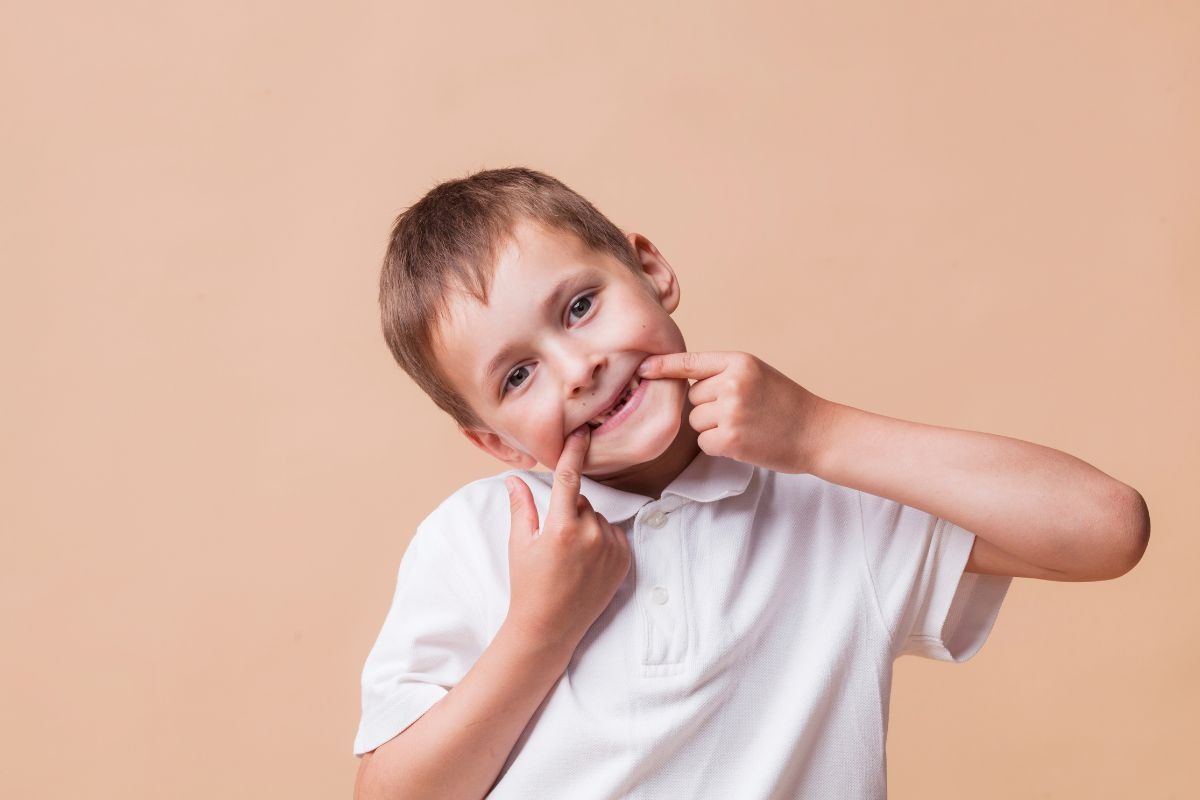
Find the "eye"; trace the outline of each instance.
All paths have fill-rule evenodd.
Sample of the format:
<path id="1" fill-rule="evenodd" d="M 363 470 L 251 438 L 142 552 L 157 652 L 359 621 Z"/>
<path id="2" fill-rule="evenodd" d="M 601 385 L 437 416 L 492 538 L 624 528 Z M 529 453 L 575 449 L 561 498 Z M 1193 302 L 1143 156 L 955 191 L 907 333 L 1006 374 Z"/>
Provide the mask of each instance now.
<path id="1" fill-rule="evenodd" d="M 571 305 L 569 309 L 569 314 L 577 313 L 581 316 L 586 315 L 590 310 L 593 304 L 592 294 L 587 294 L 576 299 Z"/>
<path id="2" fill-rule="evenodd" d="M 526 366 L 521 366 L 514 369 L 505 379 L 503 390 L 506 392 L 510 389 L 514 389 L 520 386 L 528 375 L 528 370 Z M 520 379 L 514 384 L 513 380 L 520 375 Z"/>

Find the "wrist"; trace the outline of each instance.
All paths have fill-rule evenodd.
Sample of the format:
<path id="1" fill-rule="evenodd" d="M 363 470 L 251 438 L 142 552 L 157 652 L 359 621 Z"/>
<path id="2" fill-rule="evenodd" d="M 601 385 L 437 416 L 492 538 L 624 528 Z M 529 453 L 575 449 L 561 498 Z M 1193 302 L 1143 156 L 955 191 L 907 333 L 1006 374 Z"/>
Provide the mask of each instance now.
<path id="1" fill-rule="evenodd" d="M 565 669 L 578 644 L 578 640 L 573 640 L 567 637 L 551 635 L 540 629 L 524 624 L 510 615 L 502 624 L 496 636 L 498 640 L 503 639 L 508 646 L 538 660 L 547 664 L 561 664 L 561 669 Z"/>
<path id="2" fill-rule="evenodd" d="M 805 443 L 801 457 L 804 468 L 800 471 L 822 477 L 827 473 L 829 461 L 835 449 L 838 435 L 838 427 L 846 414 L 854 410 L 848 406 L 813 395 L 815 402 L 804 423 Z"/>

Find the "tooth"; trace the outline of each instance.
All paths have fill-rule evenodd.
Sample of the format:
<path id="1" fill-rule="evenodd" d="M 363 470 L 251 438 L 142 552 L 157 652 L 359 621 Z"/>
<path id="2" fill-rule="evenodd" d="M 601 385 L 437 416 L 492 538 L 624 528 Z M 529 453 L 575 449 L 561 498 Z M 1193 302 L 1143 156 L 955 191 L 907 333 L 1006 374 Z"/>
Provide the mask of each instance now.
<path id="1" fill-rule="evenodd" d="M 625 396 L 627 392 L 630 394 L 635 390 L 642 380 L 635 374 L 620 395 L 613 405 L 617 405 Z M 613 414 L 608 412 L 596 416 L 587 422 L 593 427 L 597 427 L 608 419 Z"/>

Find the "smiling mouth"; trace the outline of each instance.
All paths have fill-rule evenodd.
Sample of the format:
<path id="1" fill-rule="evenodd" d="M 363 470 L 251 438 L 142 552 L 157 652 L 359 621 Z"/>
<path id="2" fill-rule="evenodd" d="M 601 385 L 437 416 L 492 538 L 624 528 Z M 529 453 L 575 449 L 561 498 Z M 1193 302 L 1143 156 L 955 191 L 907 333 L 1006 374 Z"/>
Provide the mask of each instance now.
<path id="1" fill-rule="evenodd" d="M 635 374 L 629 383 L 613 405 L 603 413 L 586 422 L 593 431 L 622 409 L 633 393 L 641 382 L 641 379 Z"/>

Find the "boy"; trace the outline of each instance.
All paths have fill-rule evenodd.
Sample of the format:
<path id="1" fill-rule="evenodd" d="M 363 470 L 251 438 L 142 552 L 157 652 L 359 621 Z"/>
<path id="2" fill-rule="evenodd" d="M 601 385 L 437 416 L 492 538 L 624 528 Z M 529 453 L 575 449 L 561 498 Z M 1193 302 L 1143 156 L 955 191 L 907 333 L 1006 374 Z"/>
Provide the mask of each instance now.
<path id="1" fill-rule="evenodd" d="M 486 171 L 438 186 L 398 218 L 380 280 L 385 338 L 400 364 L 476 445 L 512 468 L 459 489 L 421 523 L 401 561 L 392 607 L 363 670 L 363 714 L 353 752 L 362 756 L 356 790 L 359 798 L 885 798 L 885 742 L 893 660 L 906 653 L 950 661 L 968 660 L 986 640 L 1013 575 L 1066 581 L 1116 578 L 1136 565 L 1148 543 L 1149 517 L 1139 493 L 1070 455 L 1014 439 L 890 419 L 819 398 L 753 356 L 742 353 L 690 353 L 671 315 L 680 303 L 679 281 L 665 258 L 645 236 L 623 233 L 585 200 L 551 177 L 524 168 Z"/>

